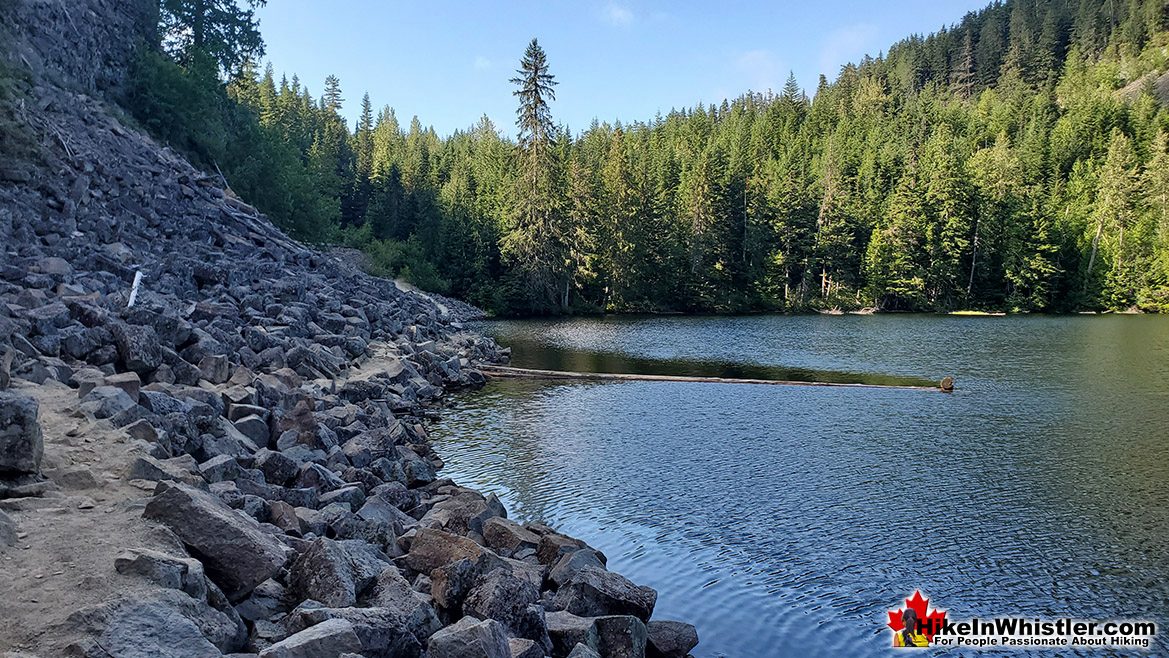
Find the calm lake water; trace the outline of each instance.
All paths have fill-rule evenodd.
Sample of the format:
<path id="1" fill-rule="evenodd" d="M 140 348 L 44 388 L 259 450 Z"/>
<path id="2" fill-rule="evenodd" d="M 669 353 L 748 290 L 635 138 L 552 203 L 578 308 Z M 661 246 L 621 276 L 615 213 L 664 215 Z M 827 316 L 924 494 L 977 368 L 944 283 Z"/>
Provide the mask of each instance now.
<path id="1" fill-rule="evenodd" d="M 557 369 L 712 374 L 880 383 L 917 383 L 953 375 L 959 388 L 952 394 L 915 390 L 652 382 L 602 383 L 499 381 L 458 400 L 431 432 L 450 478 L 500 494 L 512 518 L 544 520 L 590 542 L 609 556 L 609 567 L 660 592 L 655 617 L 687 620 L 700 629 L 696 656 L 861 656 L 890 654 L 887 614 L 918 588 L 953 619 L 1007 614 L 1045 617 L 1169 619 L 1169 317 L 971 317 L 879 316 L 633 318 L 485 323 L 481 328 L 512 347 L 515 366 Z M 1147 656 L 1169 653 L 1165 630 Z"/>

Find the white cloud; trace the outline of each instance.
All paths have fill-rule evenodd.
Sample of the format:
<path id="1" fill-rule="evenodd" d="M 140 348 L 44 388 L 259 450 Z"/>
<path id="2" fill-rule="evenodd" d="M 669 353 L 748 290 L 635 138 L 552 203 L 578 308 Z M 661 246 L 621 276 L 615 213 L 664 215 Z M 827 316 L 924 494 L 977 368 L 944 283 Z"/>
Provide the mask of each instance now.
<path id="1" fill-rule="evenodd" d="M 858 62 L 875 44 L 875 40 L 879 33 L 878 28 L 871 24 L 857 24 L 839 28 L 829 33 L 822 43 L 819 56 L 819 72 L 824 74 L 829 80 L 833 80 L 839 72 L 840 67 L 850 62 Z"/>
<path id="2" fill-rule="evenodd" d="M 619 4 L 611 2 L 603 9 L 603 18 L 612 25 L 619 27 L 628 27 L 634 22 L 634 14 L 629 8 Z"/>
<path id="3" fill-rule="evenodd" d="M 757 49 L 741 53 L 735 60 L 735 67 L 739 72 L 747 86 L 754 91 L 763 92 L 769 89 L 778 90 L 782 85 L 785 73 L 776 57 L 770 50 L 762 49 Z"/>
<path id="4" fill-rule="evenodd" d="M 474 69 L 481 71 L 487 70 L 491 68 L 493 64 L 489 59 L 481 55 L 475 57 L 473 64 Z"/>

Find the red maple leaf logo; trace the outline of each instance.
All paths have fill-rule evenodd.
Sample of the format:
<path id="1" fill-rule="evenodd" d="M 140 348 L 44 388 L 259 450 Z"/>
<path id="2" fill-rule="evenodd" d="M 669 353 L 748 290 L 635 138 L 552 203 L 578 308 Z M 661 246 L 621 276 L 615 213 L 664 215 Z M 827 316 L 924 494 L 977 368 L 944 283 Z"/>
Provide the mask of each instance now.
<path id="1" fill-rule="evenodd" d="M 889 620 L 888 625 L 895 633 L 904 630 L 904 623 L 903 616 L 906 609 L 911 609 L 916 613 L 917 617 L 921 622 L 919 630 L 931 643 L 935 634 L 945 621 L 946 611 L 929 610 L 929 599 L 924 598 L 919 591 L 915 591 L 913 597 L 905 600 L 907 608 L 900 609 L 888 612 Z"/>

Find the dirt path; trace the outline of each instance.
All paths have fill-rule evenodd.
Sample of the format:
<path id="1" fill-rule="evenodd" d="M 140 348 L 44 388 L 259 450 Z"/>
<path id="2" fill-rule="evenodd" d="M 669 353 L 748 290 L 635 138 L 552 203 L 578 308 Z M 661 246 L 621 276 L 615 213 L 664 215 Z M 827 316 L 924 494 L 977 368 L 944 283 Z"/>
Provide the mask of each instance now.
<path id="1" fill-rule="evenodd" d="M 429 300 L 435 304 L 444 316 L 450 316 L 450 311 L 446 306 L 438 300 L 415 286 L 401 279 L 395 279 L 394 283 L 396 287 L 404 292 L 408 292 L 416 294 Z"/>
<path id="2" fill-rule="evenodd" d="M 136 591 L 141 581 L 116 574 L 113 559 L 129 547 L 147 547 L 174 551 L 173 537 L 140 518 L 149 493 L 131 485 L 122 477 L 133 454 L 128 436 L 105 421 L 90 421 L 73 414 L 70 409 L 77 404 L 77 391 L 54 382 L 40 386 L 23 383 L 14 389 L 38 400 L 45 445 L 43 472 L 60 488 L 44 497 L 2 500 L 0 506 L 17 523 L 17 545 L 0 551 L 0 606 L 3 610 L 0 651 L 31 651 L 43 656 L 62 656 L 64 647 L 76 639 L 62 623 L 75 610 Z"/>

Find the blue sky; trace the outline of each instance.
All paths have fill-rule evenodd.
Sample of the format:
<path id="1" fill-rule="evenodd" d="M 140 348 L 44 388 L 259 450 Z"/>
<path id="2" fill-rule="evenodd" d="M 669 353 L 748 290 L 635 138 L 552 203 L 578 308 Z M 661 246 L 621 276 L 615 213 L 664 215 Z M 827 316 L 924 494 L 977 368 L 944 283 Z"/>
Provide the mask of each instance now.
<path id="1" fill-rule="evenodd" d="M 821 71 L 832 80 L 842 64 L 883 51 L 894 42 L 913 33 L 929 33 L 986 4 L 990 0 L 936 0 L 776 2 L 736 0 L 718 2 L 607 0 L 508 0 L 401 2 L 370 0 L 273 0 L 259 12 L 268 58 L 279 72 L 297 73 L 317 97 L 328 73 L 340 77 L 346 101 L 345 116 L 355 118 L 362 94 L 368 91 L 375 106 L 392 105 L 404 127 L 414 115 L 443 135 L 472 125 L 485 113 L 507 134 L 513 133 L 515 103 L 509 81 L 529 40 L 536 36 L 548 54 L 550 68 L 560 84 L 552 108 L 555 120 L 579 133 L 593 120 L 649 120 L 658 112 L 735 97 L 747 90 L 781 89 L 790 69 L 810 95 Z"/>

